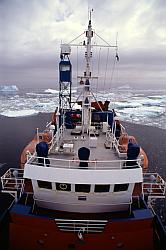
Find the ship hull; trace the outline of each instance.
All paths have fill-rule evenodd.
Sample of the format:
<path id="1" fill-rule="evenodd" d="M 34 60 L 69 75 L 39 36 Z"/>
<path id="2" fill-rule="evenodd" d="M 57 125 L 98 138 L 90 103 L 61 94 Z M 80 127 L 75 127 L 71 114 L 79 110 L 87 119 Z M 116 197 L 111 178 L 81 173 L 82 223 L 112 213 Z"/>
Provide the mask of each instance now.
<path id="1" fill-rule="evenodd" d="M 108 220 L 103 230 L 99 232 L 87 232 L 80 234 L 78 230 L 72 231 L 63 231 L 63 227 L 59 226 L 55 218 L 50 218 L 42 215 L 30 214 L 31 209 L 29 206 L 15 205 L 11 210 L 10 215 L 9 234 L 10 246 L 10 250 L 24 249 L 27 250 L 45 249 L 49 250 L 54 249 L 68 250 L 77 249 L 93 249 L 98 250 L 103 249 L 128 249 L 126 250 L 134 249 L 138 250 L 143 249 L 147 250 L 154 249 L 163 249 L 155 246 L 154 221 L 154 216 L 148 208 L 140 210 L 133 211 L 133 216 L 129 218 L 119 218 L 113 217 Z"/>
<path id="2" fill-rule="evenodd" d="M 105 245 L 105 249 L 115 249 L 119 248 L 131 250 L 129 249 L 150 249 L 155 249 L 151 239 L 153 238 L 152 219 L 146 219 L 134 221 L 122 221 L 110 222 L 102 233 L 98 234 L 89 234 L 85 235 L 84 240 L 79 240 L 76 233 L 71 233 L 61 232 L 57 227 L 54 220 L 48 220 L 40 218 L 26 216 L 16 215 L 12 214 L 12 223 L 10 223 L 10 242 L 12 250 L 23 249 L 36 249 L 45 249 L 49 250 L 54 249 L 97 249 L 95 250 L 102 249 Z"/>

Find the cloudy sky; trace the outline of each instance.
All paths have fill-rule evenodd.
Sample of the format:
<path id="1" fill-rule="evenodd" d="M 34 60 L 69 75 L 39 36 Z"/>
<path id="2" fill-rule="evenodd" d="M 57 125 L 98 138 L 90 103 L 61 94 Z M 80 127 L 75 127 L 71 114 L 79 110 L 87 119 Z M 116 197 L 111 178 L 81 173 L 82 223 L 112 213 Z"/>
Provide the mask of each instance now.
<path id="1" fill-rule="evenodd" d="M 0 54 L 1 58 L 0 63 L 0 84 L 10 83 L 16 84 L 20 87 L 28 86 L 43 87 L 57 87 L 58 81 L 58 66 L 60 46 L 61 41 L 68 42 L 85 30 L 87 26 L 88 11 L 88 7 L 94 9 L 92 20 L 96 33 L 102 36 L 109 43 L 114 43 L 118 32 L 118 39 L 120 62 L 118 63 L 116 75 L 119 77 L 114 81 L 121 85 L 128 84 L 132 86 L 166 88 L 166 0 L 77 0 L 0 0 Z"/>

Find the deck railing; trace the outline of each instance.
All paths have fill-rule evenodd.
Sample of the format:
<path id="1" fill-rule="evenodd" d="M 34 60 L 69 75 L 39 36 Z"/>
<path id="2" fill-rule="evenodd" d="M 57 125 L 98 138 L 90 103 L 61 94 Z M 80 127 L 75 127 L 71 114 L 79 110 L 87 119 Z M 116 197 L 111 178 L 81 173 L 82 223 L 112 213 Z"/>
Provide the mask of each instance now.
<path id="1" fill-rule="evenodd" d="M 131 160 L 121 160 L 123 159 L 117 160 L 105 161 L 93 160 L 85 161 L 81 160 L 81 162 L 87 162 L 88 166 L 88 167 L 85 168 L 80 166 L 79 167 L 80 161 L 79 159 L 75 159 L 69 160 L 65 159 L 37 157 L 36 155 L 28 155 L 27 158 L 27 162 L 26 164 L 42 166 L 46 167 L 65 168 L 75 169 L 77 168 L 90 170 L 95 169 L 93 170 L 98 170 L 125 169 L 141 168 L 140 161 L 141 163 L 141 159 Z"/>
<path id="2" fill-rule="evenodd" d="M 14 197 L 17 202 L 18 195 L 19 196 L 23 192 L 24 186 L 24 179 L 25 181 L 24 177 L 23 179 L 24 169 L 11 168 L 7 170 L 7 171 L 1 178 L 2 192 L 7 193 L 8 193 Z"/>
<path id="3" fill-rule="evenodd" d="M 78 232 L 82 231 L 84 233 L 99 233 L 103 232 L 104 229 L 108 221 L 106 220 L 81 220 L 63 219 L 55 219 L 56 224 L 61 231 L 74 232 Z"/>
<path id="4" fill-rule="evenodd" d="M 24 181 L 23 174 L 24 174 L 24 170 L 22 169 L 10 168 L 1 178 L 2 189 L 12 189 L 14 190 L 19 188 L 20 189 L 21 189 Z"/>
<path id="5" fill-rule="evenodd" d="M 161 198 L 165 197 L 166 188 L 166 184 L 165 182 L 158 173 L 144 173 L 143 176 L 143 193 L 146 195 L 150 196 L 154 198 Z"/>

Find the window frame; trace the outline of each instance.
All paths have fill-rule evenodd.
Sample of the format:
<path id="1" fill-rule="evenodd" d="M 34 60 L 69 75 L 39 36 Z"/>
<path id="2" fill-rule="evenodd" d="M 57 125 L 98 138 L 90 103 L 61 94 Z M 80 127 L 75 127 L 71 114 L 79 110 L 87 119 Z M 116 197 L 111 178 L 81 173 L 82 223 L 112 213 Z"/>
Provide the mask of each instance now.
<path id="1" fill-rule="evenodd" d="M 52 190 L 53 189 L 52 184 L 52 182 L 40 180 L 37 180 L 37 184 L 38 188 L 42 189 L 41 188 L 43 189 L 50 190 Z M 40 185 L 43 184 L 43 186 Z"/>
<path id="2" fill-rule="evenodd" d="M 90 193 L 91 191 L 91 184 L 75 184 L 75 192 L 78 193 Z M 86 190 L 86 188 L 83 190 L 78 191 L 77 188 L 78 186 L 83 187 L 80 189 L 84 189 L 82 188 L 86 186 L 88 187 L 88 190 Z"/>
<path id="3" fill-rule="evenodd" d="M 113 190 L 114 193 L 124 192 L 128 191 L 129 187 L 129 183 L 124 183 L 120 184 L 115 184 Z M 125 189 L 121 187 L 127 187 Z M 117 186 L 117 190 L 116 188 Z M 119 186 L 119 190 L 118 188 Z"/>
<path id="4" fill-rule="evenodd" d="M 94 187 L 94 193 L 109 193 L 110 191 L 110 184 L 95 184 Z M 109 190 L 107 192 L 106 190 L 102 191 L 102 187 L 104 187 L 105 185 L 105 189 Z M 96 188 L 100 190 L 96 191 Z M 100 189 L 101 187 L 101 191 Z M 106 187 L 107 187 L 107 188 L 106 189 Z"/>

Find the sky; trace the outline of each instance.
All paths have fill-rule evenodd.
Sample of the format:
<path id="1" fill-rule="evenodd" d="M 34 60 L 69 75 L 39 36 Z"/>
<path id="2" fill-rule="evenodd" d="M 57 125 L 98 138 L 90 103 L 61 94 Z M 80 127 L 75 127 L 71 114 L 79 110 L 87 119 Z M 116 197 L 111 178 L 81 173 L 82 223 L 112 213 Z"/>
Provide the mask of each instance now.
<path id="1" fill-rule="evenodd" d="M 58 88 L 58 69 L 60 46 L 61 42 L 67 43 L 86 30 L 88 22 L 88 9 L 93 8 L 92 23 L 95 32 L 104 38 L 110 44 L 115 44 L 116 37 L 118 33 L 118 51 L 120 59 L 116 68 L 114 82 L 117 86 L 129 84 L 131 87 L 166 89 L 166 0 L 125 0 L 63 0 L 0 0 L 0 84 L 15 84 L 22 88 L 29 87 L 40 88 Z M 76 53 L 73 53 L 73 61 L 76 65 Z M 93 65 L 98 67 L 97 62 Z"/>

